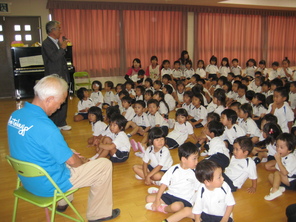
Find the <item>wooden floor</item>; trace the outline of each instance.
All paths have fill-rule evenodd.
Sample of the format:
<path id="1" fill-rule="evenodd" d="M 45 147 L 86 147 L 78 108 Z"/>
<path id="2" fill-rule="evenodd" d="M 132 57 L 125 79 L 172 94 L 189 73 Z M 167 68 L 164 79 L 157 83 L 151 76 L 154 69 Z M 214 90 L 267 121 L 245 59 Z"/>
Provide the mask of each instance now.
<path id="1" fill-rule="evenodd" d="M 135 179 L 132 167 L 135 164 L 141 164 L 141 159 L 135 156 L 132 150 L 130 157 L 125 163 L 113 164 L 114 168 L 113 173 L 113 190 L 114 208 L 121 208 L 121 216 L 113 220 L 115 222 L 154 222 L 161 221 L 168 216 L 166 214 L 148 211 L 144 208 L 145 204 L 145 198 L 148 187 L 141 181 Z M 265 201 L 264 196 L 269 193 L 270 186 L 267 180 L 268 172 L 264 170 L 264 166 L 262 163 L 258 165 L 258 188 L 256 194 L 248 194 L 245 189 L 252 184 L 248 180 L 241 189 L 234 193 L 236 203 L 233 214 L 235 221 L 242 222 L 256 221 L 257 222 L 286 222 L 285 209 L 288 205 L 296 202 L 296 192 L 291 191 L 287 191 L 280 197 L 272 201 Z M 16 184 L 16 175 L 12 169 L 5 160 L 5 156 L 9 153 L 7 142 L 7 137 L 6 126 L 8 118 L 15 108 L 15 101 L 11 99 L 1 99 L 0 104 L 1 115 L 0 118 L 0 198 L 0 222 L 11 221 L 14 199 L 12 194 Z M 89 157 L 95 154 L 94 148 L 88 148 L 86 141 L 92 134 L 91 127 L 87 120 L 75 124 L 72 119 L 77 107 L 77 98 L 69 101 L 68 118 L 68 124 L 72 126 L 72 130 L 62 132 L 69 146 L 70 147 L 82 153 L 84 156 Z M 45 218 L 44 210 L 24 202 L 20 200 L 17 217 L 17 221 L 36 222 L 46 221 Z M 88 193 L 89 188 L 84 188 L 76 192 L 73 203 L 85 219 Z M 174 159 L 174 163 L 178 163 L 177 150 L 172 150 L 171 153 Z M 69 221 L 59 216 L 56 216 L 56 221 Z M 193 220 L 188 219 L 184 219 L 183 222 L 188 222 Z M 73 215 L 69 208 L 66 213 Z M 139 140 L 140 137 L 135 136 L 134 139 Z M 196 130 L 197 136 L 200 131 Z"/>

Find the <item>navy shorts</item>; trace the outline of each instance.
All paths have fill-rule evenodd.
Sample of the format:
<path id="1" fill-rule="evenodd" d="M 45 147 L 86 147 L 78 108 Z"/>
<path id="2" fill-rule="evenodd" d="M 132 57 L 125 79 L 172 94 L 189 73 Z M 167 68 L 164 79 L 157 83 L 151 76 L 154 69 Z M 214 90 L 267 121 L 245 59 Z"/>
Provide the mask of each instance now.
<path id="1" fill-rule="evenodd" d="M 166 143 L 169 148 L 169 149 L 173 149 L 179 147 L 179 145 L 174 139 L 167 137 L 166 138 Z"/>
<path id="2" fill-rule="evenodd" d="M 149 164 L 148 167 L 149 171 L 151 172 L 154 168 Z M 160 170 L 160 171 L 165 173 L 167 170 Z"/>
<path id="3" fill-rule="evenodd" d="M 83 116 L 83 119 L 88 119 L 88 113 L 80 113 L 76 114 L 79 115 Z"/>
<path id="4" fill-rule="evenodd" d="M 196 128 L 200 128 L 204 126 L 200 123 L 194 126 Z M 196 122 L 198 121 L 194 119 L 190 119 L 191 122 Z"/>
<path id="5" fill-rule="evenodd" d="M 192 204 L 189 202 L 181 198 L 176 197 L 167 193 L 163 193 L 165 194 L 162 194 L 161 199 L 166 203 L 164 204 L 170 205 L 174 203 L 175 202 L 182 202 L 184 205 L 184 207 L 192 207 Z"/>
<path id="6" fill-rule="evenodd" d="M 115 163 L 118 162 L 124 162 L 128 159 L 129 155 L 129 152 L 123 151 L 121 151 L 117 149 L 116 154 L 115 152 L 115 156 L 111 156 L 110 159 L 110 161 Z"/>
<path id="7" fill-rule="evenodd" d="M 202 211 L 201 217 L 202 221 L 211 222 L 220 222 L 222 220 L 223 216 L 219 216 L 207 214 L 203 212 Z M 230 217 L 229 216 L 228 222 L 233 222 L 233 219 Z"/>
<path id="8" fill-rule="evenodd" d="M 269 155 L 268 154 L 267 161 L 275 160 L 275 157 L 271 155 Z"/>
<path id="9" fill-rule="evenodd" d="M 288 190 L 296 190 L 296 179 L 292 181 L 290 181 L 290 186 L 288 186 L 282 183 L 279 185 L 284 187 Z"/>

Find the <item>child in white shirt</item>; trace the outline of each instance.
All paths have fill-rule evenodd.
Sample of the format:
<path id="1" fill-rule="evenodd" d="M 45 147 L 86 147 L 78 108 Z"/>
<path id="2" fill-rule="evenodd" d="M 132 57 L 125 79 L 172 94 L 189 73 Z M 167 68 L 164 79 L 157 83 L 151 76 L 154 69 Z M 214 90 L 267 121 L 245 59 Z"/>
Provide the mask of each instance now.
<path id="1" fill-rule="evenodd" d="M 195 176 L 194 170 L 198 162 L 198 149 L 193 143 L 189 142 L 180 146 L 178 151 L 180 163 L 173 166 L 162 176 L 160 183 L 160 188 L 156 192 L 151 194 L 146 197 L 147 204 L 146 204 L 145 208 L 149 210 L 163 212 L 163 213 L 180 211 L 185 207 L 192 207 L 195 191 L 199 188 L 199 183 Z M 152 189 L 148 189 L 149 193 Z M 163 192 L 168 189 L 165 193 Z"/>
<path id="2" fill-rule="evenodd" d="M 251 152 L 253 148 L 253 144 L 250 138 L 246 137 L 238 137 L 234 142 L 233 147 L 234 147 L 233 151 L 233 155 L 230 161 L 229 166 L 225 169 L 225 173 L 223 175 L 225 181 L 230 187 L 232 192 L 235 192 L 238 188 L 239 190 L 248 178 L 252 180 L 252 186 L 246 189 L 250 193 L 255 193 L 257 186 L 257 176 L 256 165 L 254 161 L 248 156 Z"/>
<path id="3" fill-rule="evenodd" d="M 171 94 L 173 93 L 173 88 L 169 85 L 164 85 L 163 89 L 162 90 L 164 94 L 164 99 L 167 104 L 169 108 L 169 112 L 170 111 L 174 110 L 176 106 L 176 102 L 174 98 Z"/>
<path id="4" fill-rule="evenodd" d="M 107 126 L 103 121 L 103 117 L 101 109 L 99 107 L 93 106 L 88 111 L 88 119 L 91 124 L 93 133 L 93 136 L 88 139 L 88 145 L 93 146 L 99 145 L 98 144 L 100 136 L 101 138 L 103 133 Z"/>
<path id="5" fill-rule="evenodd" d="M 130 144 L 129 140 L 125 132 L 124 132 L 127 121 L 124 116 L 120 115 L 112 115 L 110 121 L 110 130 L 114 135 L 114 139 L 108 138 L 110 137 L 105 137 L 103 141 L 99 144 L 98 149 L 98 154 L 100 158 L 110 156 L 110 160 L 113 162 L 124 162 L 128 159 L 131 145 Z"/>
<path id="6" fill-rule="evenodd" d="M 136 102 L 138 100 L 144 100 L 144 98 L 145 88 L 142 86 L 140 85 L 136 87 L 135 94 L 136 94 L 135 98 Z"/>
<path id="7" fill-rule="evenodd" d="M 168 119 L 169 110 L 169 106 L 168 105 L 164 99 L 164 95 L 165 96 L 163 92 L 161 91 L 156 91 L 153 96 L 153 99 L 155 99 L 159 101 L 159 110 L 158 110 L 161 115 L 165 118 Z"/>
<path id="8" fill-rule="evenodd" d="M 134 82 L 130 81 L 127 81 L 125 84 L 125 88 L 127 92 L 128 92 L 130 97 L 133 99 L 137 96 L 136 95 L 134 88 Z"/>
<path id="9" fill-rule="evenodd" d="M 171 75 L 171 71 L 172 71 L 170 68 L 170 62 L 169 60 L 165 60 L 162 62 L 161 77 L 166 74 Z"/>
<path id="10" fill-rule="evenodd" d="M 186 61 L 185 66 L 185 68 L 183 72 L 183 75 L 185 79 L 189 80 L 195 73 L 194 69 L 192 67 L 192 62 L 190 61 Z"/>
<path id="11" fill-rule="evenodd" d="M 184 102 L 184 99 L 183 99 L 185 91 L 185 86 L 183 82 L 184 81 L 178 81 L 177 84 L 177 88 L 175 96 L 175 100 L 178 108 L 180 108 Z"/>
<path id="12" fill-rule="evenodd" d="M 115 100 L 115 98 L 114 94 L 112 90 L 114 86 L 113 82 L 109 81 L 106 81 L 104 85 L 105 91 L 104 99 L 103 108 L 108 108 L 106 107 L 112 106 Z"/>
<path id="13" fill-rule="evenodd" d="M 260 119 L 261 118 L 266 114 L 267 110 L 267 109 L 264 104 L 265 104 L 266 99 L 264 95 L 260 93 L 256 93 L 252 100 L 252 104 L 253 114 L 253 118 L 255 121 Z"/>
<path id="14" fill-rule="evenodd" d="M 75 122 L 81 121 L 85 119 L 88 119 L 88 111 L 90 107 L 94 106 L 94 105 L 93 101 L 89 98 L 89 94 L 88 90 L 84 87 L 81 87 L 81 88 L 77 90 L 77 97 L 79 98 L 78 107 L 78 113 L 75 114 L 74 118 L 73 118 Z"/>
<path id="15" fill-rule="evenodd" d="M 216 57 L 213 55 L 210 59 L 210 64 L 207 66 L 205 70 L 207 75 L 207 78 L 210 79 L 214 77 L 220 77 L 218 76 L 219 74 L 219 70 L 217 66 L 217 57 Z"/>
<path id="16" fill-rule="evenodd" d="M 255 70 L 257 69 L 256 65 L 256 61 L 253 59 L 249 59 L 246 64 L 245 76 L 250 76 L 254 78 L 255 76 Z"/>
<path id="17" fill-rule="evenodd" d="M 290 106 L 294 113 L 295 115 L 296 111 L 296 81 L 294 81 L 290 83 L 290 89 L 289 98 L 289 102 Z"/>
<path id="18" fill-rule="evenodd" d="M 245 95 L 247 91 L 247 86 L 242 84 L 238 87 L 238 95 L 236 101 L 242 103 L 240 104 L 249 103 L 247 99 L 246 100 L 246 95 Z"/>
<path id="19" fill-rule="evenodd" d="M 236 112 L 234 110 L 230 109 L 225 109 L 221 114 L 221 121 L 224 126 L 225 126 L 225 130 L 222 136 L 221 137 L 227 144 L 227 146 L 231 154 L 233 151 L 233 143 L 236 138 L 243 136 L 245 136 L 245 132 L 244 131 L 241 127 L 236 124 L 237 118 L 238 117 Z"/>
<path id="20" fill-rule="evenodd" d="M 287 91 L 285 87 L 279 87 L 274 90 L 274 94 L 273 99 L 274 97 L 274 101 L 271 105 L 270 103 L 267 113 L 270 113 L 274 115 L 278 118 L 278 123 L 281 128 L 283 132 L 290 132 L 293 122 L 294 118 L 294 114 L 291 108 L 287 102 L 286 101 L 288 97 L 288 95 Z"/>
<path id="21" fill-rule="evenodd" d="M 269 81 L 273 81 L 272 80 L 279 77 L 278 66 L 279 68 L 279 63 L 277 62 L 273 62 L 272 65 L 272 69 L 268 75 L 268 76 Z"/>
<path id="22" fill-rule="evenodd" d="M 129 138 L 137 133 L 139 133 L 142 137 L 151 127 L 151 126 L 148 120 L 147 115 L 144 111 L 144 110 L 146 106 L 144 101 L 143 100 L 139 100 L 134 103 L 134 108 L 135 114 L 130 122 L 129 120 L 128 123 L 126 125 L 126 129 L 128 129 L 130 127 L 134 128 L 133 129 L 128 135 Z"/>
<path id="23" fill-rule="evenodd" d="M 160 181 L 165 172 L 172 166 L 173 162 L 170 152 L 166 146 L 165 148 L 165 137 L 164 133 L 160 127 L 153 127 L 149 133 L 149 142 L 150 146 L 146 150 L 143 159 L 143 165 L 133 165 L 133 169 L 136 174 L 136 178 L 139 179 L 144 180 L 145 184 L 148 185 L 155 183 L 155 181 Z"/>
<path id="24" fill-rule="evenodd" d="M 184 108 L 188 113 L 190 116 L 191 109 L 194 107 L 191 102 L 192 102 L 192 99 L 193 95 L 192 91 L 185 91 L 183 97 L 184 103 L 182 104 L 182 108 Z"/>
<path id="25" fill-rule="evenodd" d="M 204 79 L 207 78 L 206 72 L 205 69 L 205 65 L 203 60 L 198 60 L 197 63 L 197 67 L 198 67 L 195 72 L 196 74 L 200 76 L 200 78 Z"/>
<path id="26" fill-rule="evenodd" d="M 133 99 L 132 98 L 128 96 L 125 96 L 121 99 L 122 103 L 123 109 L 121 113 L 127 120 L 127 121 L 131 121 L 134 116 L 135 116 L 135 112 L 132 106 Z"/>
<path id="27" fill-rule="evenodd" d="M 187 111 L 185 109 L 181 108 L 176 111 L 176 121 L 174 126 L 174 130 L 170 132 L 166 138 L 166 143 L 170 150 L 178 147 L 181 145 L 190 137 L 195 141 L 196 141 L 196 137 L 194 133 L 192 125 L 187 121 L 188 115 Z"/>
<path id="28" fill-rule="evenodd" d="M 274 156 L 276 160 L 276 171 L 272 174 L 269 175 L 269 180 L 272 186 L 271 191 L 270 189 L 270 194 L 264 197 L 265 200 L 272 200 L 282 195 L 285 190 L 287 189 L 291 190 L 295 190 L 296 186 L 296 156 L 293 154 L 295 147 L 296 140 L 294 135 L 287 133 L 283 133 L 277 137 L 276 145 L 277 147 L 277 152 Z"/>
<path id="29" fill-rule="evenodd" d="M 207 110 L 203 105 L 203 98 L 201 94 L 200 93 L 198 94 L 193 95 L 192 101 L 192 105 L 194 106 L 190 112 L 190 114 L 189 119 L 193 127 L 198 128 L 203 127 L 207 122 L 207 114 L 208 114 Z"/>
<path id="30" fill-rule="evenodd" d="M 245 132 L 246 136 L 251 138 L 254 144 L 258 142 L 261 134 L 259 129 L 257 125 L 253 119 L 252 118 L 252 113 L 253 113 L 251 104 L 246 103 L 244 104 L 242 104 L 239 109 L 239 116 L 241 119 L 242 120 L 238 122 L 238 124 Z"/>
<path id="31" fill-rule="evenodd" d="M 221 67 L 220 65 L 219 70 L 220 76 L 224 76 L 227 77 L 229 72 L 230 72 L 229 61 L 227 57 L 224 57 L 221 62 Z"/>
<path id="32" fill-rule="evenodd" d="M 238 63 L 239 62 L 238 59 L 236 59 L 236 58 L 232 60 L 232 64 L 231 71 L 235 76 L 242 75 L 242 70 Z"/>
<path id="33" fill-rule="evenodd" d="M 92 100 L 95 106 L 102 108 L 102 105 L 104 101 L 103 95 L 101 91 L 102 89 L 102 84 L 101 82 L 96 80 L 92 82 L 92 86 L 93 92 L 92 92 L 90 97 Z"/>

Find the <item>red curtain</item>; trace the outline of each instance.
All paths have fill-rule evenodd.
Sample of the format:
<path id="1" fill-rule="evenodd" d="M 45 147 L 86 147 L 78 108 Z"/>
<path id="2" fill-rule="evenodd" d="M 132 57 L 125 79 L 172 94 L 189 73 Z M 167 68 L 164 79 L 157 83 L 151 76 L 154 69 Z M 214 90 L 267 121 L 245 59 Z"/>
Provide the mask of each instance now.
<path id="1" fill-rule="evenodd" d="M 268 47 L 267 60 L 270 67 L 271 63 L 275 61 L 281 62 L 285 57 L 289 57 L 288 58 L 292 64 L 296 64 L 296 28 L 295 30 L 296 24 L 296 17 L 271 16 L 267 16 L 267 45 Z"/>
<path id="2" fill-rule="evenodd" d="M 187 29 L 186 24 L 187 19 L 183 19 L 183 12 L 175 11 L 137 11 L 123 10 L 123 19 L 125 50 L 126 67 L 131 67 L 133 58 L 140 58 L 143 68 L 150 64 L 150 56 L 156 55 L 159 60 L 159 64 L 165 59 L 169 59 L 172 63 L 180 57 L 181 51 L 185 49 L 185 38 L 186 40 L 185 30 Z"/>
<path id="3" fill-rule="evenodd" d="M 76 71 L 88 71 L 93 77 L 102 76 L 119 76 L 120 60 L 119 27 L 119 12 L 116 10 L 91 10 L 69 9 L 53 9 L 53 16 L 54 20 L 60 21 L 62 24 L 63 35 L 70 39 L 73 44 L 73 58 Z"/>
<path id="4" fill-rule="evenodd" d="M 228 57 L 230 61 L 234 58 L 238 58 L 241 66 L 244 68 L 247 60 L 252 57 L 257 61 L 263 58 L 261 41 L 262 37 L 262 16 L 258 15 L 231 14 L 209 13 L 198 13 L 196 17 L 195 28 L 195 60 L 202 59 L 208 64 L 211 56 L 214 55 L 218 58 L 218 66 L 219 66 L 223 57 Z"/>

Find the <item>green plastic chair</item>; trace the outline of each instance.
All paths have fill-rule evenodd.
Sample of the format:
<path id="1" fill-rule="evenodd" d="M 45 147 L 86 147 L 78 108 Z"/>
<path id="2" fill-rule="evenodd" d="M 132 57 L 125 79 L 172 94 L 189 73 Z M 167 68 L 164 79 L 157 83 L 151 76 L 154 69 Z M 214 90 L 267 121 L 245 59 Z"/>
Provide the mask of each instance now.
<path id="1" fill-rule="evenodd" d="M 91 88 L 91 81 L 88 73 L 86 72 L 76 72 L 73 74 L 74 84 L 74 91 L 77 92 L 75 91 L 82 87 L 85 87 L 90 90 Z"/>
<path id="2" fill-rule="evenodd" d="M 23 161 L 18 160 L 7 155 L 6 158 L 9 163 L 17 173 L 19 175 L 26 177 L 36 177 L 45 176 L 52 184 L 55 188 L 54 195 L 53 197 L 43 197 L 37 196 L 31 193 L 24 188 L 21 184 L 21 180 L 17 177 L 17 185 L 14 191 L 15 200 L 14 205 L 13 216 L 12 221 L 14 222 L 16 219 L 16 215 L 18 203 L 19 198 L 23 200 L 33 204 L 39 207 L 45 208 L 47 211 L 47 208 L 52 211 L 50 221 L 53 222 L 55 218 L 55 214 L 58 214 L 74 221 L 85 221 L 82 217 L 72 204 L 67 198 L 67 196 L 77 191 L 78 189 L 71 190 L 64 193 L 61 190 L 46 171 L 41 167 L 35 164 Z M 63 213 L 56 211 L 56 202 L 62 199 L 65 200 L 69 206 L 75 213 L 79 218 L 79 220 Z"/>

